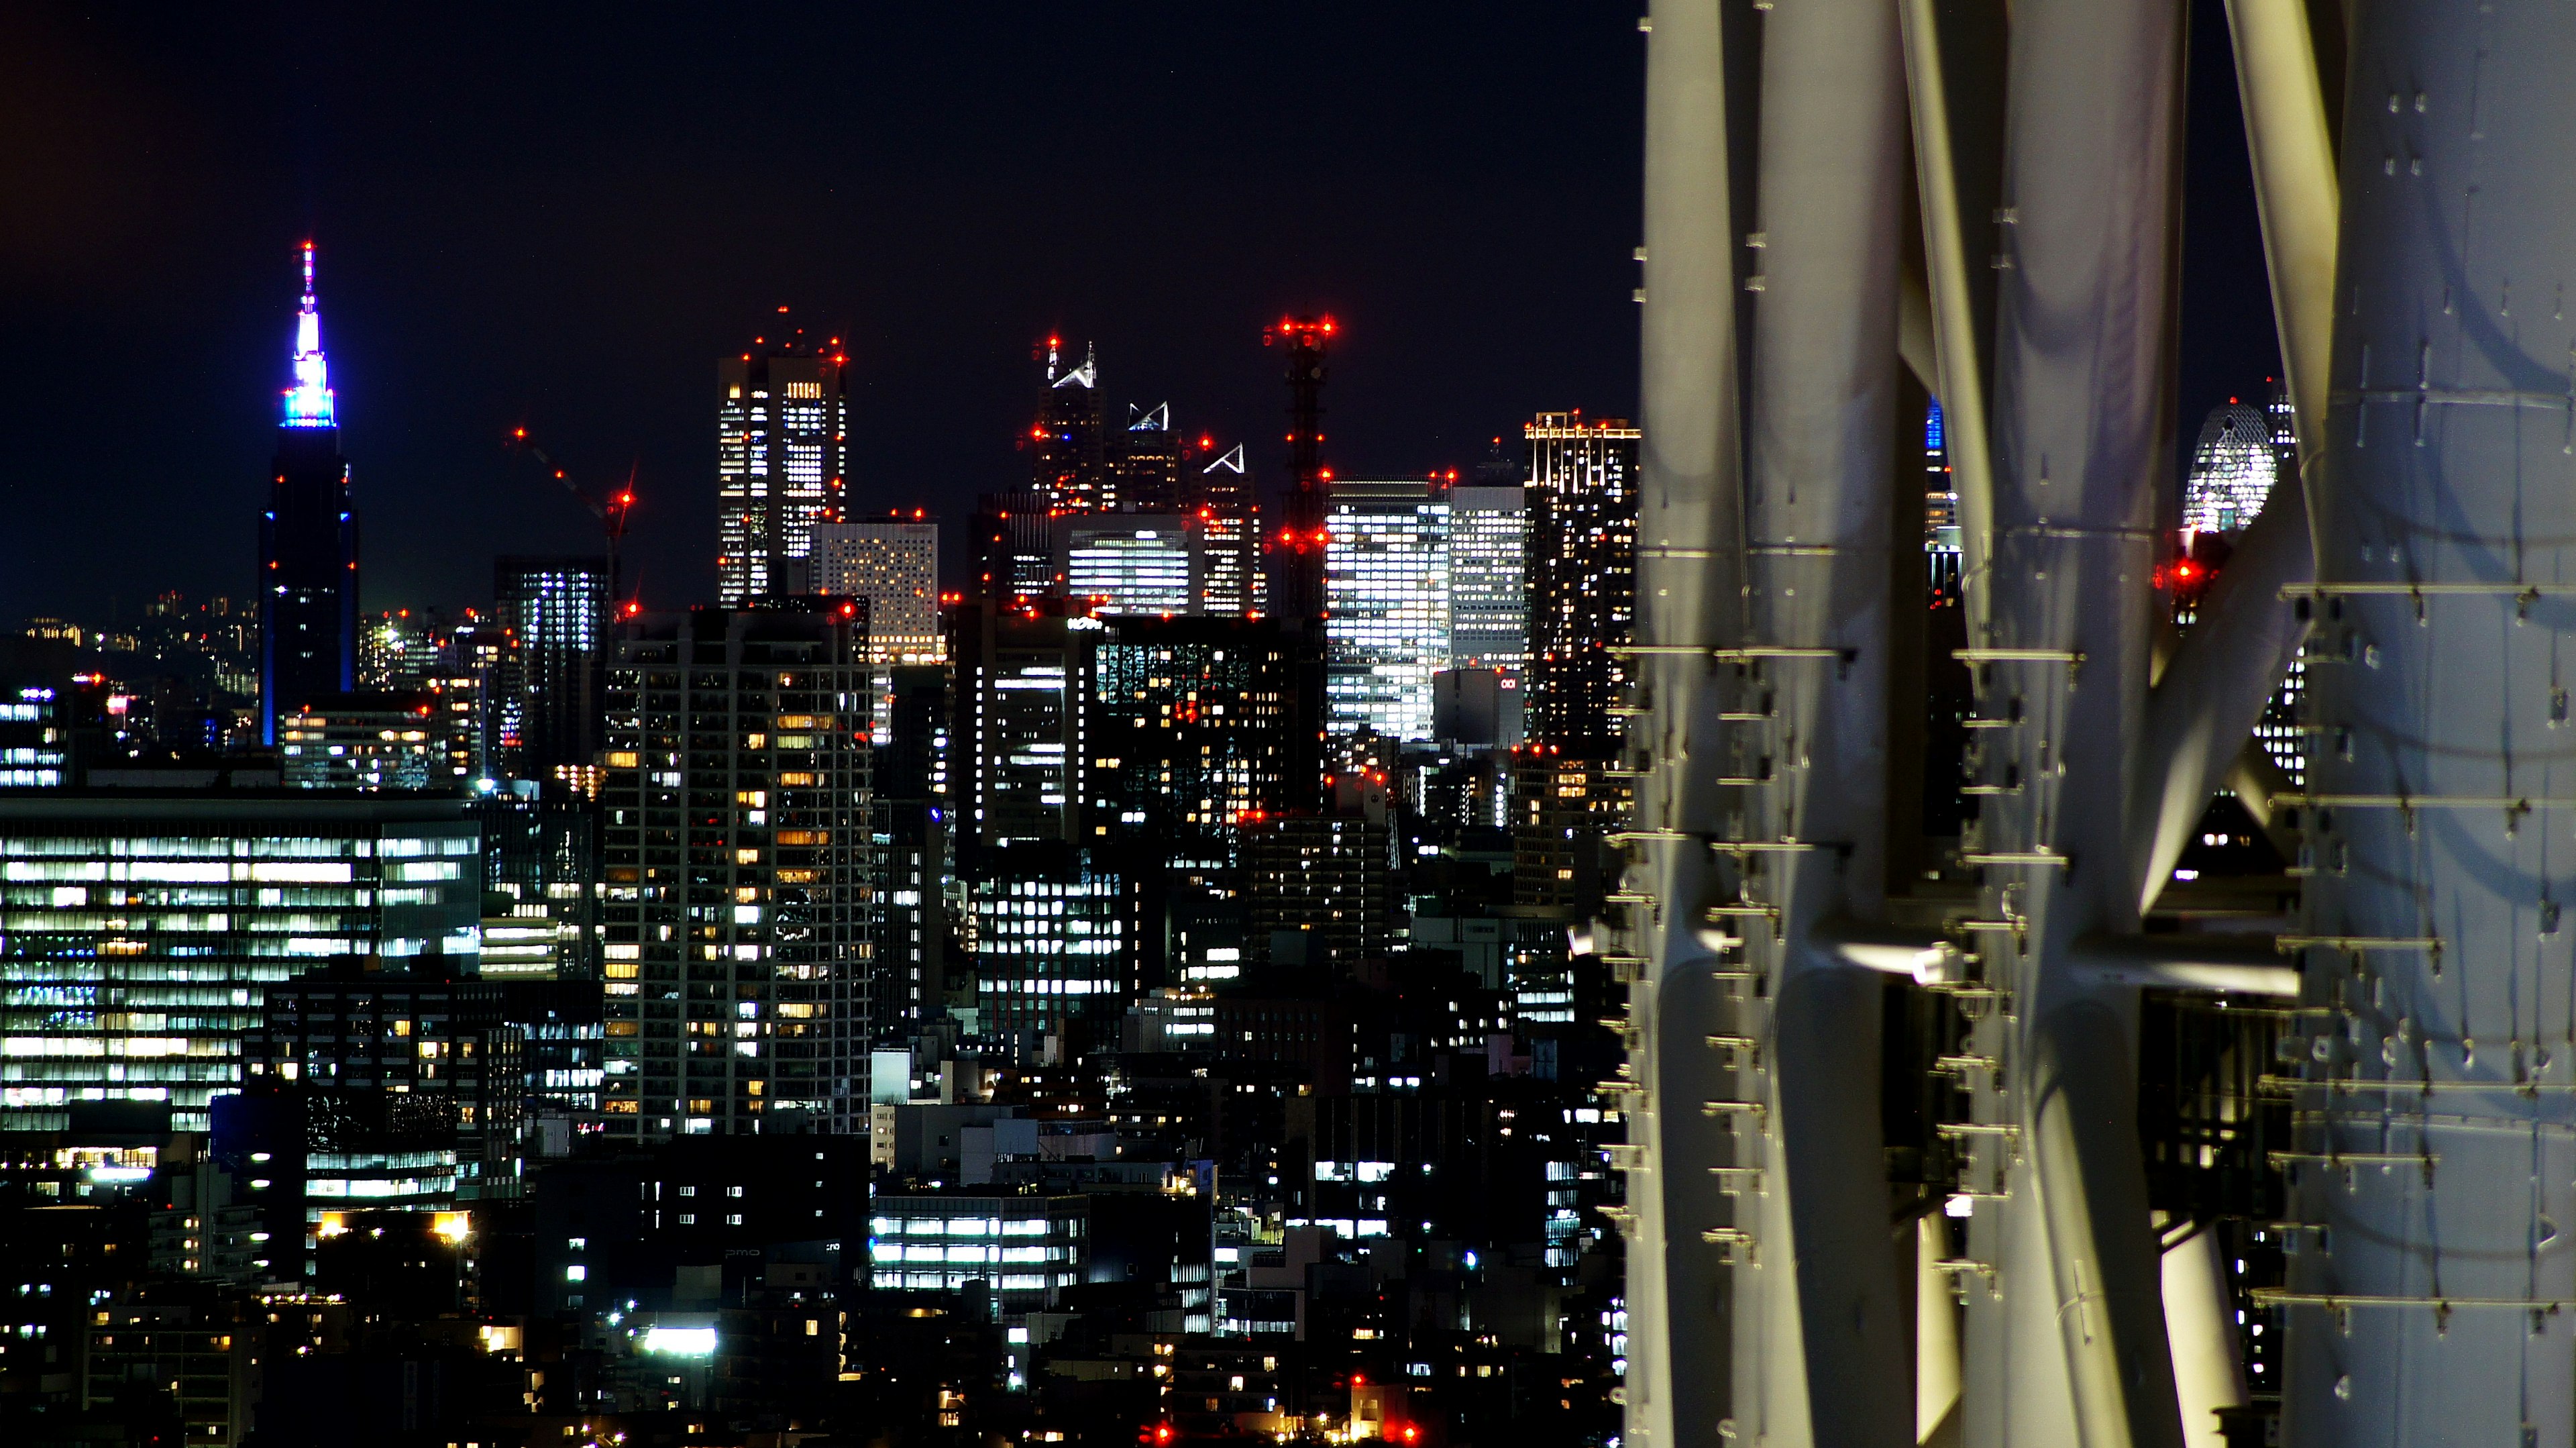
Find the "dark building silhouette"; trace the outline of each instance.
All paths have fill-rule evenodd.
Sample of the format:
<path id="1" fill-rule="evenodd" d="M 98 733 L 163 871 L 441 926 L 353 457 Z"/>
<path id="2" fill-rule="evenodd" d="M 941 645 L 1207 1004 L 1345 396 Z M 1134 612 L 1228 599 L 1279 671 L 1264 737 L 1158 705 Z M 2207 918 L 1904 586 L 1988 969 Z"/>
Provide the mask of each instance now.
<path id="1" fill-rule="evenodd" d="M 1032 486 L 1058 512 L 1108 511 L 1117 504 L 1106 462 L 1104 432 L 1095 361 L 1088 348 L 1080 365 L 1066 365 L 1060 357 L 1060 338 L 1048 338 L 1044 391 L 1031 435 L 1033 457 Z"/>

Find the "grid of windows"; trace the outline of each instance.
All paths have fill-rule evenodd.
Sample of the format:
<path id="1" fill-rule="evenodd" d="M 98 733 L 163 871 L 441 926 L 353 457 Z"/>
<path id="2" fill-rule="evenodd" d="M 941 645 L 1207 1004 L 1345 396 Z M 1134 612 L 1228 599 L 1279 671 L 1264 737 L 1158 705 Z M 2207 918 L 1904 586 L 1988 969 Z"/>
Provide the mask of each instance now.
<path id="1" fill-rule="evenodd" d="M 2277 478 L 2280 457 L 2272 439 L 2271 425 L 2261 408 L 2237 404 L 2212 409 L 2197 439 L 2185 492 L 2183 525 L 2186 534 L 2213 533 L 2231 535 L 2250 525 L 2260 513 Z"/>
<path id="2" fill-rule="evenodd" d="M 1082 1279 L 1088 1238 L 1086 1198 L 996 1198 L 908 1196 L 882 1193 L 874 1200 L 868 1245 L 871 1284 L 877 1288 L 957 1291 L 970 1281 L 988 1282 L 1008 1306 L 1024 1307 Z"/>
<path id="3" fill-rule="evenodd" d="M 1519 671 L 1528 659 L 1528 613 L 1525 558 L 1527 534 L 1524 488 L 1460 486 L 1449 491 L 1450 653 L 1454 666 Z"/>
<path id="4" fill-rule="evenodd" d="M 1432 676 L 1450 665 L 1451 502 L 1437 485 L 1425 482 L 1336 481 L 1330 485 L 1326 557 L 1327 729 L 1345 735 L 1365 728 L 1401 740 L 1429 740 L 1434 733 Z"/>
<path id="5" fill-rule="evenodd" d="M 1524 429 L 1529 450 L 1528 483 L 1530 542 L 1528 557 L 1531 658 L 1527 707 L 1529 740 L 1570 749 L 1596 750 L 1614 747 L 1620 732 L 1611 713 L 1627 681 L 1627 671 L 1614 651 L 1629 644 L 1634 616 L 1635 480 L 1640 431 L 1621 419 L 1585 419 L 1580 413 L 1542 413 Z"/>
<path id="6" fill-rule="evenodd" d="M 809 590 L 815 529 L 837 511 L 845 480 L 846 414 L 842 358 L 836 353 L 784 343 L 719 363 L 720 600 L 738 607 L 758 597 Z"/>
<path id="7" fill-rule="evenodd" d="M 1232 862 L 1243 822 L 1283 810 L 1286 801 L 1284 730 L 1291 675 L 1287 646 L 1272 624 L 1229 619 L 1123 621 L 1099 646 L 1094 659 L 1092 752 L 1087 773 L 1092 836 L 1146 847 L 1157 859 Z"/>
<path id="8" fill-rule="evenodd" d="M 495 597 L 500 621 L 517 642 L 523 715 L 521 767 L 533 778 L 550 778 L 559 765 L 589 766 L 596 760 L 600 678 L 612 608 L 611 583 L 606 558 L 502 557 L 495 564 Z"/>
<path id="9" fill-rule="evenodd" d="M 174 1130 L 208 1130 L 208 1098 L 241 1085 L 241 1035 L 259 1025 L 266 987 L 340 957 L 472 956 L 479 947 L 478 839 L 461 802 L 283 801 L 55 796 L 0 800 L 0 1125 L 13 1130 L 63 1129 L 71 1102 L 130 1100 L 168 1103 Z"/>
<path id="10" fill-rule="evenodd" d="M 1058 523 L 1064 538 L 1064 574 L 1068 595 L 1098 616 L 1172 616 L 1193 613 L 1201 569 L 1199 539 L 1181 517 L 1127 517 L 1105 523 L 1076 519 Z"/>
<path id="11" fill-rule="evenodd" d="M 611 1133 L 642 1137 L 763 1130 L 765 1119 L 784 1109 L 847 1131 L 864 1062 L 874 872 L 868 743 L 870 671 L 860 654 L 863 625 L 814 607 L 647 615 L 628 625 L 612 669 L 603 809 L 606 1108 Z"/>
<path id="12" fill-rule="evenodd" d="M 971 850 L 1030 840 L 1070 841 L 1076 839 L 1092 651 L 1103 626 L 1088 618 L 1026 618 L 985 608 L 961 617 L 957 647 L 964 750 L 965 836 Z"/>
<path id="13" fill-rule="evenodd" d="M 945 654 L 938 622 L 937 523 L 926 521 L 874 521 L 823 525 L 814 531 L 815 587 L 820 593 L 866 599 L 870 624 L 867 657 L 876 665 L 943 663 Z"/>
<path id="14" fill-rule="evenodd" d="M 1004 852 L 998 867 L 971 885 L 973 957 L 983 1026 L 999 1032 L 1057 1032 L 1072 1016 L 1123 1012 L 1128 989 L 1120 876 L 1095 866 L 1088 851 L 1024 844 Z"/>

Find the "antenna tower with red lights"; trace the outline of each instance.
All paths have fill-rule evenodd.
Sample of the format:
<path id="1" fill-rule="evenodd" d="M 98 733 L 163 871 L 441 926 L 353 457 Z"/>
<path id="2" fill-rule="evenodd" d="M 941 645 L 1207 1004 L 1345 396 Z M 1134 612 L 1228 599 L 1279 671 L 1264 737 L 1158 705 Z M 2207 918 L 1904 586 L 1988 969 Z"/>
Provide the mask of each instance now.
<path id="1" fill-rule="evenodd" d="M 1288 442 L 1291 489 L 1281 529 L 1273 537 L 1273 613 L 1294 628 L 1320 629 L 1325 610 L 1326 489 L 1332 476 L 1321 460 L 1322 389 L 1327 377 L 1325 351 L 1338 330 L 1336 321 L 1328 315 L 1288 317 L 1264 332 L 1264 345 L 1284 345 L 1288 353 L 1285 377 L 1290 393 Z"/>

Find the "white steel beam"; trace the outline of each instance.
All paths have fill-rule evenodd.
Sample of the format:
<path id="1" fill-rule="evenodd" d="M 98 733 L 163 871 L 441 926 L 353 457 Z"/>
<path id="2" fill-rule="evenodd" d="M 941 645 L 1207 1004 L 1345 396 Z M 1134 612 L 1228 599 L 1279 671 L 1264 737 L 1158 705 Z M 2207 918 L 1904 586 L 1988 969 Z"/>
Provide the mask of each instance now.
<path id="1" fill-rule="evenodd" d="M 1903 211 L 1905 114 L 1897 17 L 1885 0 L 1801 0 L 1763 17 L 1757 220 L 1752 227 L 1750 403 L 1745 486 L 1745 634 L 1739 698 L 1764 701 L 1739 727 L 1733 776 L 1760 781 L 1742 788 L 1726 844 L 1744 848 L 1744 899 L 1770 908 L 1773 929 L 1748 931 L 1743 964 L 1761 983 L 1745 1019 L 1765 1047 L 1738 1079 L 1767 1109 L 1743 1121 L 1767 1164 L 1748 1264 L 1735 1269 L 1737 1433 L 1754 1441 L 1836 1448 L 1903 1448 L 1913 1440 L 1905 1265 L 1889 1216 L 1879 1087 L 1882 977 L 1843 962 L 1838 921 L 1884 918 L 1892 481 Z"/>
<path id="2" fill-rule="evenodd" d="M 2306 630 L 2283 591 L 2314 578 L 2315 562 L 2305 480 L 2320 455 L 2331 336 L 2338 190 L 2305 0 L 2229 0 L 2228 13 L 2283 364 L 2299 437 L 2298 467 L 2279 481 L 2261 517 L 2247 532 L 2157 688 L 2139 769 L 2132 849 L 2142 906 L 2153 903 L 2296 652 Z"/>
<path id="3" fill-rule="evenodd" d="M 2341 161 L 2340 271 L 2323 466 L 2313 491 L 2319 563 L 2304 704 L 2314 736 L 2301 815 L 2315 869 L 2305 885 L 2308 993 L 2289 1180 L 2283 1441 L 2348 1448 L 2454 1443 L 2569 1448 L 2576 1433 L 2576 930 L 2562 922 L 2576 812 L 2576 752 L 2569 749 L 2570 634 L 2576 625 L 2576 440 L 2567 298 L 2576 257 L 2576 12 L 2563 5 L 2454 0 L 2363 0 L 2351 6 Z"/>
<path id="4" fill-rule="evenodd" d="M 1702 1115 L 1700 1104 L 1732 1087 L 1708 1035 L 1727 1029 L 1729 1000 L 1715 948 L 1700 941 L 1701 909 L 1714 890 L 1705 839 L 1718 825 L 1723 696 L 1708 653 L 1740 637 L 1741 459 L 1734 219 L 1731 215 L 1727 42 L 1719 0 L 1655 0 L 1648 22 L 1641 395 L 1643 429 L 1638 534 L 1638 700 L 1648 711 L 1631 743 L 1644 774 L 1637 782 L 1631 890 L 1648 901 L 1629 908 L 1625 939 L 1650 965 L 1632 988 L 1629 1141 L 1642 1148 L 1628 1188 L 1626 1439 L 1639 1448 L 1716 1448 L 1731 1399 L 1725 1232 L 1734 1230 L 1728 1175 L 1710 1169 L 1733 1165 L 1725 1122 Z"/>
<path id="5" fill-rule="evenodd" d="M 1973 1093 L 1971 1258 L 1986 1270 L 1968 1293 L 1966 1440 L 1971 1445 L 2077 1444 L 2085 1448 L 2173 1448 L 2181 1436 L 2135 1117 L 2134 992 L 2072 968 L 2079 940 L 2134 932 L 2139 913 L 2127 857 L 2128 778 L 2144 719 L 2154 622 L 2155 483 L 2170 464 L 2181 146 L 2182 7 L 2171 0 L 2018 0 L 2011 15 L 1992 435 L 1995 476 L 1994 556 L 1982 577 L 1984 634 L 1970 638 L 1983 729 L 1974 768 L 1990 794 L 1963 856 L 1983 869 L 1988 930 L 1978 940 L 1987 995 L 1973 999 L 1972 1054 L 1998 1063 Z"/>

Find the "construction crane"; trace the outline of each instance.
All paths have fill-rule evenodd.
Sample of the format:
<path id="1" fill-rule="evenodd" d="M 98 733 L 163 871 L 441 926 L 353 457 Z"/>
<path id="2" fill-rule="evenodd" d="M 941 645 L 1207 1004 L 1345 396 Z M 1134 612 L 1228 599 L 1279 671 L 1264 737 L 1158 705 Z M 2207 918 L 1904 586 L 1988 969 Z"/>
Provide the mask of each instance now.
<path id="1" fill-rule="evenodd" d="M 533 440 L 525 427 L 514 428 L 507 446 L 526 453 L 551 473 L 552 477 L 599 520 L 603 531 L 610 594 L 616 618 L 640 612 L 640 603 L 632 599 L 617 602 L 622 585 L 619 558 L 621 541 L 627 528 L 629 512 L 635 500 L 633 471 L 625 484 L 612 493 L 597 496 L 580 485 Z"/>

